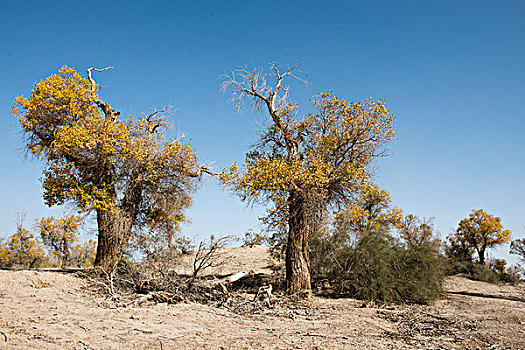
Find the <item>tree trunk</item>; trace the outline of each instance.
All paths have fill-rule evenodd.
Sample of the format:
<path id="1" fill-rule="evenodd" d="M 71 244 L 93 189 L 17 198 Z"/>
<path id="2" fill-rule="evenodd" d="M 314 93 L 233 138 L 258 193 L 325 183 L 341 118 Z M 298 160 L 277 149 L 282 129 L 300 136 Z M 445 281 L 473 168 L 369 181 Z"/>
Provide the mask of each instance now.
<path id="1" fill-rule="evenodd" d="M 63 251 L 61 264 L 61 268 L 65 268 L 69 263 L 70 265 L 70 248 L 67 240 L 64 236 L 63 238 Z"/>
<path id="2" fill-rule="evenodd" d="M 97 210 L 98 238 L 97 252 L 94 265 L 98 267 L 108 268 L 112 266 L 121 259 L 124 250 L 127 245 L 131 232 L 133 220 L 131 216 L 121 212 L 113 212 L 110 210 Z"/>
<path id="3" fill-rule="evenodd" d="M 485 254 L 486 248 L 487 247 L 483 246 L 478 250 L 479 261 L 481 265 L 484 265 L 485 263 Z"/>
<path id="4" fill-rule="evenodd" d="M 286 289 L 288 294 L 304 293 L 309 295 L 311 292 L 311 287 L 309 253 L 309 243 L 311 227 L 309 217 L 313 213 L 308 213 L 307 206 L 303 197 L 295 192 L 291 192 L 289 199 L 289 232 L 286 253 Z"/>

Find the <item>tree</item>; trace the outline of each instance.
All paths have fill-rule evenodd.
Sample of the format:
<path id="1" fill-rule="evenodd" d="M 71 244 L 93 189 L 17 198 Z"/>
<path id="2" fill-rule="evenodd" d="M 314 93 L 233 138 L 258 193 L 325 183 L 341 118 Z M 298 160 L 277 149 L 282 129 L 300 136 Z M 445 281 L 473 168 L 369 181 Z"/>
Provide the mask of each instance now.
<path id="1" fill-rule="evenodd" d="M 511 241 L 511 230 L 504 230 L 501 222 L 501 218 L 493 216 L 480 209 L 478 210 L 473 210 L 469 217 L 461 220 L 455 233 L 456 238 L 467 243 L 476 250 L 479 259 L 479 263 L 483 265 L 485 262 L 485 253 L 487 248 L 495 247 L 495 246 L 508 243 Z"/>
<path id="2" fill-rule="evenodd" d="M 244 167 L 240 170 L 235 163 L 221 177 L 244 200 L 251 200 L 274 204 L 267 218 L 273 225 L 286 227 L 287 234 L 286 255 L 286 288 L 288 293 L 310 293 L 309 245 L 311 234 L 316 230 L 327 209 L 347 205 L 352 194 L 367 183 L 370 177 L 369 165 L 373 159 L 384 154 L 384 145 L 394 137 L 394 119 L 384 101 L 370 99 L 360 102 L 348 102 L 327 91 L 319 95 L 312 101 L 313 108 L 311 112 L 300 116 L 297 104 L 288 99 L 288 87 L 284 86 L 286 78 L 300 79 L 297 74 L 301 72 L 296 67 L 285 69 L 273 63 L 269 74 L 257 69 L 240 68 L 226 76 L 222 89 L 231 89 L 234 100 L 239 108 L 246 102 L 259 111 L 267 111 L 268 123 L 260 133 L 259 141 L 247 155 Z"/>
<path id="3" fill-rule="evenodd" d="M 25 215 L 23 212 L 18 214 L 16 222 L 17 230 L 14 234 L 7 238 L 6 242 L 0 246 L 0 264 L 9 266 L 15 264 L 17 264 L 31 268 L 41 266 L 45 259 L 45 253 L 41 245 L 31 232 L 24 228 L 23 225 Z"/>
<path id="4" fill-rule="evenodd" d="M 81 222 L 81 216 L 67 215 L 62 218 L 56 219 L 53 217 L 37 219 L 37 228 L 40 234 L 43 244 L 51 250 L 51 254 L 58 260 L 61 267 L 64 268 L 72 263 L 72 255 L 73 243 L 78 242 L 79 230 L 79 226 Z M 79 251 L 80 246 L 74 250 Z"/>
<path id="5" fill-rule="evenodd" d="M 525 263 L 525 238 L 521 238 L 523 239 L 517 239 L 513 241 L 512 242 L 510 248 L 510 253 L 513 254 L 519 255 L 521 261 Z"/>
<path id="6" fill-rule="evenodd" d="M 84 242 L 80 244 L 74 245 L 71 250 L 71 261 L 72 265 L 80 267 L 92 267 L 94 263 L 96 255 L 96 243 L 94 240 L 90 240 Z"/>
<path id="7" fill-rule="evenodd" d="M 93 71 L 101 71 L 106 69 L 88 68 L 86 79 L 72 68 L 64 67 L 57 73 L 35 84 L 30 98 L 16 97 L 13 112 L 18 119 L 26 136 L 26 147 L 32 154 L 46 161 L 43 176 L 44 201 L 50 206 L 72 202 L 82 211 L 95 211 L 98 228 L 98 241 L 95 265 L 105 267 L 110 266 L 121 257 L 132 231 L 148 221 L 154 221 L 158 218 L 178 214 L 170 212 L 183 210 L 191 202 L 190 195 L 202 173 L 210 171 L 205 167 L 198 165 L 195 150 L 180 138 L 168 140 L 161 131 L 165 126 L 169 109 L 157 110 L 140 118 L 119 119 L 120 113 L 108 103 L 101 100 L 98 93 L 99 88 L 92 76 Z M 185 204 L 181 206 L 165 206 L 165 203 L 180 202 L 182 197 Z"/>
<path id="8" fill-rule="evenodd" d="M 461 237 L 455 233 L 447 236 L 447 243 L 445 246 L 445 255 L 454 261 L 460 262 L 472 263 L 472 257 L 474 253 L 474 248 L 462 237 Z"/>

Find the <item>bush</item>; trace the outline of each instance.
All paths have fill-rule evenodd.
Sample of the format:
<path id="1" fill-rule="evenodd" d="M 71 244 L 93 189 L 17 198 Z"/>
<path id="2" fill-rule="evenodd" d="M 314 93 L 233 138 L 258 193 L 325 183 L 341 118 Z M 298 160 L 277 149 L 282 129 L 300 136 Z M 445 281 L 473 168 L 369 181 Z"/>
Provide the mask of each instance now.
<path id="1" fill-rule="evenodd" d="M 427 303 L 439 297 L 444 276 L 443 260 L 432 246 L 423 244 L 418 246 L 408 247 L 388 234 L 366 233 L 353 238 L 347 235 L 333 235 L 327 238 L 321 239 L 314 238 L 312 245 L 312 275 L 316 281 L 327 281 L 336 293 L 371 301 Z"/>
<path id="2" fill-rule="evenodd" d="M 499 274 L 488 267 L 489 266 L 482 265 L 478 263 L 474 263 L 472 266 L 472 270 L 470 274 L 466 276 L 473 280 L 485 282 L 490 283 L 499 283 L 500 281 Z"/>
<path id="3" fill-rule="evenodd" d="M 497 259 L 489 258 L 486 266 L 478 263 L 470 261 L 457 261 L 452 259 L 448 259 L 447 274 L 451 275 L 456 274 L 461 274 L 470 279 L 490 283 L 505 283 L 516 284 L 520 282 L 521 276 L 519 269 L 515 266 L 508 268 L 506 267 L 507 263 L 504 259 Z"/>

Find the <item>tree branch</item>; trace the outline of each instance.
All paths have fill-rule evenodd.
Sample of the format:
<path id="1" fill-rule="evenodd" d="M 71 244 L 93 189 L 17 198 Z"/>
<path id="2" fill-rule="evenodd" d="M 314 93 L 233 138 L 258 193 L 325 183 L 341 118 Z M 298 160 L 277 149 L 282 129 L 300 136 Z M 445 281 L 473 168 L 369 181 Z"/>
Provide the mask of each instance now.
<path id="1" fill-rule="evenodd" d="M 219 174 L 220 173 L 215 173 L 213 172 L 207 167 L 203 165 L 200 165 L 196 170 L 192 172 L 188 172 L 187 176 L 196 178 L 201 176 L 204 173 L 208 174 L 212 176 L 218 176 Z"/>
<path id="2" fill-rule="evenodd" d="M 115 112 L 111 105 L 102 101 L 96 93 L 98 84 L 97 85 L 95 81 L 92 76 L 92 70 L 99 72 L 110 69 L 113 69 L 113 67 L 109 66 L 104 68 L 99 69 L 97 68 L 91 67 L 87 69 L 88 77 L 89 82 L 90 80 L 91 86 L 91 94 L 94 101 L 97 106 L 104 112 L 106 119 L 116 122 L 121 112 Z"/>
<path id="3" fill-rule="evenodd" d="M 292 67 L 281 73 L 279 63 L 272 63 L 271 68 L 275 73 L 265 74 L 260 70 L 256 69 L 250 70 L 247 66 L 240 67 L 225 76 L 222 86 L 223 91 L 231 87 L 233 89 L 232 98 L 239 110 L 246 96 L 253 98 L 253 104 L 259 111 L 264 104 L 272 120 L 280 132 L 283 136 L 289 156 L 295 157 L 298 147 L 299 140 L 296 140 L 292 132 L 283 119 L 284 116 L 290 116 L 293 105 L 286 102 L 288 95 L 288 88 L 283 85 L 283 82 L 286 77 L 291 77 L 305 83 L 308 83 L 294 74 L 294 71 L 299 71 L 298 66 Z M 277 80 L 274 87 L 270 88 L 267 81 L 267 76 L 273 76 Z"/>

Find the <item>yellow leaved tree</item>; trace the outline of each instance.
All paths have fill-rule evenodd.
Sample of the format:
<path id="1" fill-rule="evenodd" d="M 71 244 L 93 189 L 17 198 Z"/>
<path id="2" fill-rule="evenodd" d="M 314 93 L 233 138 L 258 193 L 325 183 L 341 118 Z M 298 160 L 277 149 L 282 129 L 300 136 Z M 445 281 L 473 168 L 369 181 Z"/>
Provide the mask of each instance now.
<path id="1" fill-rule="evenodd" d="M 207 168 L 197 164 L 197 155 L 191 146 L 180 139 L 167 140 L 161 130 L 167 125 L 165 120 L 170 110 L 159 110 L 140 118 L 119 119 L 120 113 L 99 97 L 99 88 L 92 76 L 93 71 L 100 71 L 104 69 L 88 68 L 86 78 L 72 68 L 63 67 L 59 72 L 35 84 L 30 98 L 17 97 L 12 111 L 18 119 L 26 136 L 26 147 L 31 153 L 46 161 L 43 176 L 44 201 L 51 206 L 71 202 L 84 211 L 95 210 L 98 227 L 98 241 L 95 265 L 106 267 L 113 264 L 121 257 L 133 230 L 143 224 L 167 217 L 174 217 L 190 203 L 190 194 L 196 185 L 196 181 Z M 165 203 L 179 203 L 176 205 L 165 205 Z"/>
<path id="2" fill-rule="evenodd" d="M 394 136 L 394 119 L 384 101 L 368 99 L 360 102 L 349 102 L 328 92 L 318 95 L 312 102 L 312 111 L 301 115 L 297 103 L 288 100 L 288 88 L 285 84 L 285 79 L 297 79 L 300 72 L 297 68 L 284 68 L 277 64 L 272 64 L 269 72 L 242 67 L 226 76 L 223 87 L 232 91 L 233 99 L 240 108 L 245 102 L 267 115 L 267 123 L 252 151 L 247 154 L 244 166 L 239 168 L 235 164 L 221 175 L 223 181 L 227 184 L 243 199 L 273 204 L 266 219 L 272 226 L 284 228 L 287 232 L 286 255 L 286 287 L 288 293 L 311 293 L 309 250 L 310 238 L 321 222 L 328 209 L 348 205 L 353 194 L 368 183 L 370 178 L 369 165 L 373 159 L 384 154 L 384 147 Z"/>
<path id="3" fill-rule="evenodd" d="M 15 265 L 14 264 L 32 268 L 42 266 L 45 262 L 46 258 L 46 254 L 40 243 L 31 232 L 23 227 L 23 222 L 25 217 L 24 213 L 19 213 L 17 217 L 16 224 L 17 228 L 15 233 L 7 238 L 5 242 L 0 242 L 0 265 L 7 266 Z"/>
<path id="4" fill-rule="evenodd" d="M 501 223 L 501 218 L 491 215 L 480 209 L 478 210 L 473 210 L 468 218 L 461 220 L 454 234 L 454 238 L 450 241 L 462 241 L 468 243 L 468 245 L 476 250 L 480 264 L 485 264 L 485 253 L 487 248 L 494 247 L 498 245 L 510 243 L 511 239 L 511 231 L 504 229 Z"/>
<path id="5" fill-rule="evenodd" d="M 73 215 L 66 215 L 62 218 L 56 219 L 54 217 L 42 218 L 37 221 L 37 230 L 39 231 L 43 244 L 50 249 L 50 255 L 56 259 L 61 267 L 64 268 L 72 263 L 72 254 L 73 244 L 78 241 L 79 235 L 79 226 L 81 222 L 81 217 Z"/>

